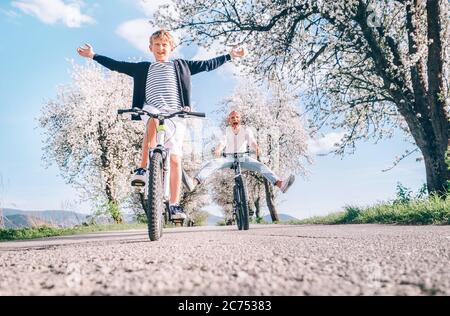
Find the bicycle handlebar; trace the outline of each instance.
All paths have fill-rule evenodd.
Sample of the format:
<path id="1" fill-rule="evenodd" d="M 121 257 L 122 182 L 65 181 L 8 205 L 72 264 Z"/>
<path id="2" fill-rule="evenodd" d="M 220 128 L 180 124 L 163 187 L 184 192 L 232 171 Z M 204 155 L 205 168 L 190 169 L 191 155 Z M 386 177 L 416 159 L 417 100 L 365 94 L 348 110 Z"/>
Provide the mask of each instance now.
<path id="1" fill-rule="evenodd" d="M 153 118 L 158 118 L 162 117 L 166 119 L 172 118 L 176 116 L 180 117 L 191 116 L 202 117 L 206 117 L 205 113 L 199 112 L 192 112 L 182 111 L 171 113 L 162 113 L 154 114 L 147 111 L 143 109 L 133 108 L 131 109 L 120 109 L 117 111 L 118 115 L 124 114 L 127 113 L 134 113 L 140 115 L 146 115 Z"/>
<path id="2" fill-rule="evenodd" d="M 247 151 L 243 152 L 229 153 L 222 152 L 224 153 L 221 154 L 225 157 L 230 156 L 242 156 L 248 154 L 256 154 L 256 151 Z"/>

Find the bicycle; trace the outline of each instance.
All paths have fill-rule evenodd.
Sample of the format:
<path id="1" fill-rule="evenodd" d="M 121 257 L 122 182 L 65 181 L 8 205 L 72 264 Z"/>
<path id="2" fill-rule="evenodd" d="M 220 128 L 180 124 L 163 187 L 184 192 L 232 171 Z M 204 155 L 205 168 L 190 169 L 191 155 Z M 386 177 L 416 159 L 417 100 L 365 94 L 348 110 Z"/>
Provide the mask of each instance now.
<path id="1" fill-rule="evenodd" d="M 235 183 L 233 189 L 233 216 L 235 217 L 238 229 L 241 230 L 249 230 L 249 220 L 248 197 L 247 192 L 243 176 L 241 172 L 241 166 L 239 158 L 241 158 L 251 153 L 249 150 L 245 152 L 237 153 L 223 153 L 222 155 L 225 157 L 233 157 L 234 160 L 230 168 L 234 170 L 234 179 Z"/>
<path id="2" fill-rule="evenodd" d="M 140 115 L 145 115 L 158 120 L 159 124 L 156 131 L 156 140 L 157 144 L 155 148 L 149 148 L 149 162 L 147 168 L 147 183 L 144 188 L 144 192 L 140 191 L 141 202 L 147 217 L 148 223 L 148 228 L 149 240 L 154 241 L 159 240 L 162 236 L 164 224 L 174 220 L 169 210 L 170 185 L 169 187 L 170 167 L 169 151 L 165 146 L 166 127 L 165 120 L 177 117 L 185 118 L 190 116 L 195 117 L 205 117 L 205 113 L 180 111 L 169 114 L 163 113 L 153 114 L 143 109 L 135 108 L 130 109 L 119 109 L 117 113 L 121 115 L 126 113 L 130 113 Z"/>

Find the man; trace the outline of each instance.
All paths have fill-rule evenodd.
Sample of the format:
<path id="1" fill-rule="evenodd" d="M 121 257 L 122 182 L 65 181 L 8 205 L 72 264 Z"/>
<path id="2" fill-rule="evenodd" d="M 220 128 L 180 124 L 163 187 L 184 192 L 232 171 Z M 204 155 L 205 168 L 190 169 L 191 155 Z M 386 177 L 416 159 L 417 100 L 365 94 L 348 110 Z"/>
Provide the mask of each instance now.
<path id="1" fill-rule="evenodd" d="M 213 173 L 218 170 L 231 167 L 234 160 L 232 157 L 220 157 L 223 150 L 225 149 L 227 153 L 242 153 L 247 151 L 247 146 L 254 149 L 259 157 L 259 147 L 250 129 L 246 128 L 241 125 L 241 115 L 236 111 L 232 111 L 229 113 L 228 120 L 229 126 L 226 128 L 224 136 L 217 147 L 214 152 L 216 159 L 210 161 L 198 172 L 194 179 L 190 189 L 194 190 L 196 186 L 202 183 Z M 257 172 L 263 175 L 271 183 L 281 189 L 282 193 L 286 193 L 295 180 L 294 175 L 290 175 L 287 179 L 282 180 L 270 169 L 265 165 L 252 157 L 247 156 L 240 158 L 241 168 Z"/>

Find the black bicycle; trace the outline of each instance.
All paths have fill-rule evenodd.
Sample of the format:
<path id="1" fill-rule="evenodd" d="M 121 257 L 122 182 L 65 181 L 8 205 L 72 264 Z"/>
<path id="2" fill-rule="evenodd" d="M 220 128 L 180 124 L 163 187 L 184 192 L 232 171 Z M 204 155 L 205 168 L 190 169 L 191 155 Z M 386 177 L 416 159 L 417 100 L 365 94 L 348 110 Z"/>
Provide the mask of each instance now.
<path id="1" fill-rule="evenodd" d="M 140 115 L 145 115 L 158 120 L 157 132 L 156 136 L 157 144 L 155 148 L 149 148 L 149 163 L 147 169 L 147 184 L 143 189 L 145 191 L 140 193 L 141 197 L 141 201 L 147 217 L 148 223 L 148 233 L 151 241 L 159 240 L 162 236 L 164 224 L 170 221 L 179 220 L 173 217 L 169 210 L 170 184 L 169 186 L 170 174 L 170 166 L 169 151 L 165 146 L 166 127 L 165 120 L 177 117 L 185 118 L 190 117 L 205 117 L 205 113 L 180 111 L 169 114 L 164 113 L 154 114 L 142 109 L 136 108 L 131 109 L 122 109 L 118 110 L 118 114 L 130 113 Z"/>
<path id="2" fill-rule="evenodd" d="M 249 218 L 248 197 L 245 182 L 243 176 L 241 172 L 241 166 L 239 158 L 244 157 L 250 153 L 248 150 L 247 152 L 237 153 L 223 153 L 222 155 L 225 157 L 233 157 L 234 159 L 233 163 L 231 167 L 234 171 L 234 179 L 235 183 L 233 189 L 233 215 L 236 221 L 237 226 L 239 230 L 249 230 Z"/>

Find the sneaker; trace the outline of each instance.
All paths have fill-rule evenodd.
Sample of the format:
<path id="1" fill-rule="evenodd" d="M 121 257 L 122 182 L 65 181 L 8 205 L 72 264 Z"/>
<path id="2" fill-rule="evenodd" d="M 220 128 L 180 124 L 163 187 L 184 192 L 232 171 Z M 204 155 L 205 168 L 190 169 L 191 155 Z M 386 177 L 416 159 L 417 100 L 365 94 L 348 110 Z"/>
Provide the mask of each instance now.
<path id="1" fill-rule="evenodd" d="M 132 178 L 131 185 L 133 186 L 142 187 L 146 185 L 146 170 L 143 168 L 139 168 L 135 170 L 135 173 Z"/>
<path id="2" fill-rule="evenodd" d="M 281 188 L 280 188 L 283 193 L 286 193 L 287 191 L 294 182 L 295 180 L 295 176 L 291 174 L 287 179 L 283 180 L 283 184 Z"/>
<path id="3" fill-rule="evenodd" d="M 172 220 L 175 219 L 186 219 L 187 217 L 182 207 L 178 205 L 171 205 L 169 208 L 171 215 Z"/>

